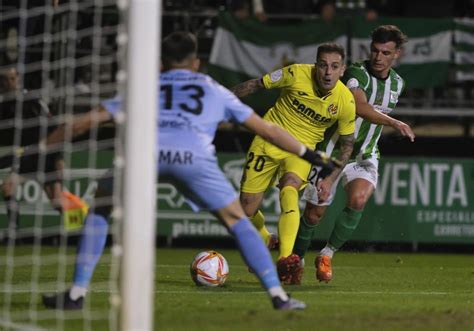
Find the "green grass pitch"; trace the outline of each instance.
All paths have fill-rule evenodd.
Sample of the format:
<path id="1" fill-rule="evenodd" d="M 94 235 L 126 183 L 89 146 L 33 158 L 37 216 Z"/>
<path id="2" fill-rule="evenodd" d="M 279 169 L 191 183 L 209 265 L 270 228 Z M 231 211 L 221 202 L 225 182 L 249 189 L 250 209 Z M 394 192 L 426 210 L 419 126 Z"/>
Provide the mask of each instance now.
<path id="1" fill-rule="evenodd" d="M 309 305 L 306 311 L 279 312 L 273 310 L 267 297 L 254 275 L 249 273 L 240 256 L 236 250 L 219 250 L 230 263 L 230 275 L 223 288 L 197 288 L 189 276 L 189 264 L 199 249 L 157 249 L 154 317 L 156 330 L 269 330 L 273 331 L 334 330 L 474 330 L 474 257 L 469 255 L 428 254 L 356 253 L 339 252 L 334 259 L 334 279 L 328 284 L 315 282 L 313 262 L 316 253 L 308 253 L 302 285 L 285 287 L 294 297 L 305 301 Z M 41 309 L 40 293 L 52 289 L 58 270 L 54 261 L 42 266 L 38 275 L 39 285 L 32 288 L 30 279 L 35 270 L 31 265 L 17 266 L 12 278 L 13 295 L 5 295 L 5 247 L 0 247 L 2 262 L 0 278 L 2 286 L 0 293 L 0 330 L 7 330 L 9 325 L 5 321 L 5 314 L 10 314 L 15 326 L 31 325 L 31 319 L 37 319 L 40 328 L 48 330 L 109 330 L 106 312 L 109 304 L 108 277 L 110 266 L 110 256 L 103 257 L 94 277 L 85 312 L 93 321 L 86 321 L 81 313 L 75 312 L 58 313 Z M 32 252 L 30 246 L 18 246 L 14 255 L 25 260 Z M 69 280 L 73 269 L 74 247 L 68 250 L 68 269 L 65 277 Z M 42 255 L 55 254 L 55 248 L 43 248 Z M 11 309 L 6 312 L 3 308 L 6 300 L 11 302 Z M 30 309 L 38 309 L 37 315 L 24 313 Z"/>

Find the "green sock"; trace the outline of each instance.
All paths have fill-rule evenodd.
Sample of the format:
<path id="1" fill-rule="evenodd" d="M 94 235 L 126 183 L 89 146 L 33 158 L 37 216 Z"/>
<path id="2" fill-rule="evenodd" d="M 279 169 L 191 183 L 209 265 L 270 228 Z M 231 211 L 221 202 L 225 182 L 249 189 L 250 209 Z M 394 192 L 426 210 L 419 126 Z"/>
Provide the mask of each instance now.
<path id="1" fill-rule="evenodd" d="M 363 211 L 356 211 L 346 207 L 336 220 L 334 228 L 330 236 L 328 243 L 333 247 L 337 249 L 341 248 L 345 242 L 349 240 L 352 234 L 357 227 L 360 221 Z"/>
<path id="2" fill-rule="evenodd" d="M 313 225 L 308 223 L 303 215 L 300 220 L 297 236 L 294 246 L 293 252 L 299 256 L 300 258 L 304 258 L 305 253 L 308 251 L 313 235 L 314 230 L 317 225 Z"/>

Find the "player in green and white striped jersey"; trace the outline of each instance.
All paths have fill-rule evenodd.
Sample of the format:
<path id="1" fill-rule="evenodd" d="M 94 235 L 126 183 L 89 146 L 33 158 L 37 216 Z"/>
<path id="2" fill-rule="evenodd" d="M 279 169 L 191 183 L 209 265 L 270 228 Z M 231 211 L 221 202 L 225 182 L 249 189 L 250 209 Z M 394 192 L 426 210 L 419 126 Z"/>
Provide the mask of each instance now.
<path id="1" fill-rule="evenodd" d="M 341 179 L 347 195 L 347 202 L 346 206 L 336 219 L 335 226 L 326 245 L 317 257 L 315 262 L 317 280 L 328 282 L 332 279 L 332 272 L 331 261 L 334 253 L 349 239 L 359 223 L 364 208 L 368 200 L 373 193 L 377 184 L 379 152 L 377 144 L 384 125 L 390 126 L 396 129 L 403 135 L 414 141 L 414 133 L 408 125 L 387 115 L 393 111 L 404 88 L 404 81 L 392 68 L 393 63 L 400 55 L 401 46 L 406 42 L 406 37 L 395 25 L 386 25 L 377 27 L 372 33 L 372 39 L 369 60 L 353 64 L 348 67 L 342 80 L 353 94 L 356 104 L 356 128 L 355 133 L 356 139 L 351 159 L 337 178 L 332 178 L 313 167 L 309 177 L 310 183 L 305 190 L 303 197 L 307 202 L 305 210 L 301 220 L 297 239 L 294 248 L 294 252 L 303 258 L 308 249 L 316 226 L 321 220 L 328 206 L 333 200 L 338 183 Z M 319 144 L 316 148 L 337 157 L 339 152 L 337 128 L 331 128 L 326 131 L 325 140 Z"/>

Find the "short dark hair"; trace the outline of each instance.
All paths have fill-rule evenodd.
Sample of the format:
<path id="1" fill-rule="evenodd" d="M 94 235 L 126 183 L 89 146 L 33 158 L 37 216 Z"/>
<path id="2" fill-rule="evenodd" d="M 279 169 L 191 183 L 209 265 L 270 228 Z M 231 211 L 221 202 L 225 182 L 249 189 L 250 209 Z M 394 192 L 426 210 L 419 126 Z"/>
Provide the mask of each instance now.
<path id="1" fill-rule="evenodd" d="M 341 56 L 342 60 L 343 63 L 345 59 L 345 52 L 344 48 L 340 45 L 336 43 L 324 43 L 319 46 L 317 50 L 316 61 L 318 60 L 321 54 L 326 53 L 337 53 Z"/>
<path id="2" fill-rule="evenodd" d="M 168 64 L 173 63 L 179 63 L 183 61 L 190 56 L 197 53 L 197 40 L 194 34 L 184 31 L 177 31 L 170 34 L 163 39 L 162 44 L 162 58 L 163 62 Z"/>
<path id="3" fill-rule="evenodd" d="M 372 31 L 371 36 L 372 42 L 381 43 L 394 42 L 399 49 L 403 44 L 407 42 L 408 38 L 397 26 L 393 25 L 381 25 Z"/>

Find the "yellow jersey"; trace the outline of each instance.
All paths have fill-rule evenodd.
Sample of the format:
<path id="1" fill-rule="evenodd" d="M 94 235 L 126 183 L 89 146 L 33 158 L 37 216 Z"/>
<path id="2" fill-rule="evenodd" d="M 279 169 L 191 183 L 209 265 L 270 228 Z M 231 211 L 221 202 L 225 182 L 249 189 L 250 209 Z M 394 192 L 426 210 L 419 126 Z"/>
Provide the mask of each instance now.
<path id="1" fill-rule="evenodd" d="M 308 147 L 313 149 L 317 143 L 323 140 L 325 130 L 337 121 L 339 134 L 344 136 L 355 132 L 355 104 L 353 96 L 349 89 L 339 80 L 334 88 L 324 95 L 319 92 L 313 77 L 317 74 L 315 65 L 305 64 L 293 64 L 263 76 L 263 83 L 266 89 L 281 88 L 281 93 L 274 106 L 270 108 L 264 116 L 264 119 L 278 125 L 292 134 L 295 138 Z"/>

